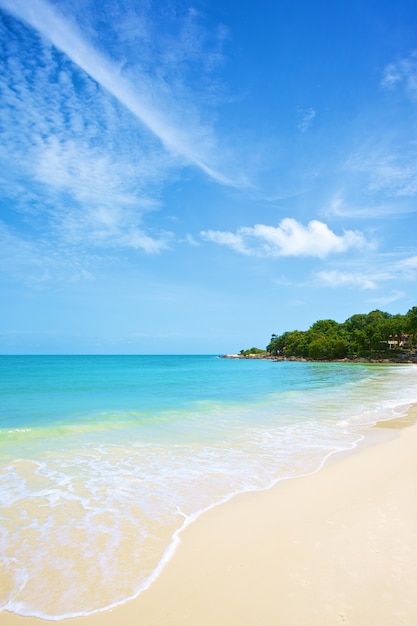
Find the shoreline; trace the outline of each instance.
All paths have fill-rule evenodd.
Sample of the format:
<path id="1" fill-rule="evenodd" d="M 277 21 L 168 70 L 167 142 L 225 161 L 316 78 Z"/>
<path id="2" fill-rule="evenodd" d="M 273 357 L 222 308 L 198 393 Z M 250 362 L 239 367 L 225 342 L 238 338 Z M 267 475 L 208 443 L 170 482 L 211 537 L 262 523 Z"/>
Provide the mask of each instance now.
<path id="1" fill-rule="evenodd" d="M 112 609 L 87 616 L 62 620 L 71 626 L 108 626 L 120 621 L 126 625 L 163 626 L 224 626 L 234 623 L 244 626 L 290 626 L 304 623 L 323 626 L 349 622 L 358 626 L 403 624 L 409 626 L 417 622 L 417 610 L 413 598 L 417 575 L 417 472 L 417 423 L 417 406 L 413 406 L 406 417 L 378 423 L 364 432 L 365 437 L 354 449 L 332 454 L 318 472 L 304 476 L 280 481 L 268 490 L 241 494 L 207 511 L 181 532 L 179 547 L 153 584 L 136 598 Z M 49 621 L 2 612 L 0 622 L 6 626 L 38 626 Z"/>
<path id="2" fill-rule="evenodd" d="M 324 363 L 377 364 L 407 365 L 410 364 L 417 364 L 417 356 L 414 354 L 407 354 L 388 357 L 386 355 L 379 357 L 347 357 L 339 359 L 334 359 L 330 360 L 324 359 L 316 359 L 297 356 L 283 356 L 265 353 L 261 354 L 229 354 L 219 355 L 218 358 L 227 359 L 250 360 L 267 360 L 281 362 L 295 362 Z"/>

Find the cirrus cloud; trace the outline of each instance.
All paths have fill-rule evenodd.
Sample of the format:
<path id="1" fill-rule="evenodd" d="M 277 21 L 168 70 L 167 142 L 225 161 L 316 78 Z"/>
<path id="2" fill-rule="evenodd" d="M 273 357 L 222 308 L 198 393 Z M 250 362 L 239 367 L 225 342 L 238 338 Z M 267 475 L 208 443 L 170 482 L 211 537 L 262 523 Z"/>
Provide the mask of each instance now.
<path id="1" fill-rule="evenodd" d="M 298 108 L 297 111 L 298 121 L 297 128 L 303 133 L 307 131 L 310 127 L 317 113 L 312 107 L 306 108 L 308 109 Z"/>
<path id="2" fill-rule="evenodd" d="M 408 57 L 402 58 L 395 62 L 390 63 L 384 68 L 383 77 L 381 83 L 382 87 L 390 89 L 402 85 L 406 92 L 414 98 L 417 96 L 417 50 L 413 50 Z"/>
<path id="3" fill-rule="evenodd" d="M 398 259 L 392 254 L 387 255 L 381 254 L 370 263 L 357 263 L 352 265 L 350 270 L 331 269 L 320 271 L 315 274 L 317 284 L 334 288 L 357 288 L 361 290 L 373 290 L 377 289 L 382 285 L 387 285 L 393 282 L 398 283 L 399 280 L 411 281 L 415 282 L 417 274 L 417 256 L 412 256 Z M 404 294 L 398 290 L 394 290 L 395 299 L 391 301 L 392 295 L 384 294 L 383 301 L 387 303 L 397 299 Z"/>
<path id="4" fill-rule="evenodd" d="M 327 286 L 334 287 L 356 287 L 362 290 L 375 289 L 377 288 L 377 284 L 373 277 L 370 277 L 365 275 L 349 272 L 344 272 L 337 270 L 329 270 L 320 272 L 316 275 L 321 283 Z"/>
<path id="5" fill-rule="evenodd" d="M 177 102 L 174 90 L 167 95 L 168 88 L 164 81 L 158 82 L 142 70 L 137 70 L 138 75 L 130 79 L 129 73 L 124 66 L 104 53 L 85 36 L 74 18 L 67 17 L 46 0 L 32 0 L 31 4 L 23 0 L 0 0 L 0 7 L 30 27 L 69 59 L 77 67 L 133 114 L 154 137 L 158 139 L 165 148 L 179 159 L 191 164 L 203 171 L 207 176 L 221 184 L 233 186 L 237 183 L 230 177 L 226 176 L 218 165 L 215 155 L 219 153 L 213 127 L 201 121 L 201 113 L 188 101 Z M 186 124 L 182 123 L 183 118 L 188 120 Z"/>

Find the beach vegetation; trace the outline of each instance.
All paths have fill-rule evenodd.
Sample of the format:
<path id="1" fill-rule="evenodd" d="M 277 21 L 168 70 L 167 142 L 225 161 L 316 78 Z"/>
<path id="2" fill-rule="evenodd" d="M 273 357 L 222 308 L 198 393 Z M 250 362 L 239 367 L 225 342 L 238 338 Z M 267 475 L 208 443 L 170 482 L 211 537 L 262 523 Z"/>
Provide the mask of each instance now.
<path id="1" fill-rule="evenodd" d="M 280 335 L 273 334 L 269 343 L 266 347 L 266 352 L 271 356 L 300 357 L 315 360 L 331 360 L 363 358 L 403 358 L 413 352 L 417 344 L 417 306 L 411 309 L 404 315 L 398 314 L 394 315 L 378 310 L 374 310 L 367 314 L 355 314 L 342 323 L 329 319 L 319 320 L 312 324 L 308 330 L 304 331 L 295 330 L 287 331 Z"/>
<path id="2" fill-rule="evenodd" d="M 410 345 L 411 350 L 417 343 L 417 306 L 414 306 L 407 312 L 406 317 L 406 325 L 407 331 L 411 340 Z"/>
<path id="3" fill-rule="evenodd" d="M 264 355 L 266 354 L 266 350 L 255 347 L 252 347 L 252 348 L 244 350 L 241 350 L 240 353 L 241 356 L 258 355 Z"/>

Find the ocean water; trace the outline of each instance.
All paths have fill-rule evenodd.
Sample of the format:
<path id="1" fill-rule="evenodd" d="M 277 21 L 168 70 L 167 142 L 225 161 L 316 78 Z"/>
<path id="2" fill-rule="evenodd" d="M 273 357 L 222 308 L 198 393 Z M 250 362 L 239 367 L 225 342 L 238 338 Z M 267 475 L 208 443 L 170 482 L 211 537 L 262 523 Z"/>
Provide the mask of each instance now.
<path id="1" fill-rule="evenodd" d="M 266 489 L 280 480 L 317 471 L 332 452 L 352 448 L 362 439 L 364 428 L 378 421 L 401 417 L 417 399 L 417 367 L 410 366 L 232 360 L 206 356 L 0 356 L 0 609 L 54 620 L 104 610 L 136 596 L 150 585 L 174 552 L 183 528 L 207 509 L 243 491 Z"/>

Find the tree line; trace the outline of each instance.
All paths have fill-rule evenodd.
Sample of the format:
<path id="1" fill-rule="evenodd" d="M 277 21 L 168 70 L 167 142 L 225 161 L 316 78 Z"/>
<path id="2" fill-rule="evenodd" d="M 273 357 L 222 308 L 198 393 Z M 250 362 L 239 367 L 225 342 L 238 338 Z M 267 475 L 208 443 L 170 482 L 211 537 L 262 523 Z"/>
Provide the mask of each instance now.
<path id="1" fill-rule="evenodd" d="M 274 356 L 286 356 L 300 357 L 316 360 L 331 360 L 347 358 L 391 358 L 405 353 L 412 353 L 417 343 L 417 306 L 413 306 L 405 315 L 397 314 L 393 315 L 379 310 L 374 310 L 367 314 L 355 314 L 342 323 L 338 323 L 331 319 L 318 320 L 306 331 L 288 331 L 280 335 L 273 334 L 270 342 L 266 348 L 266 352 Z M 252 351 L 246 351 L 241 351 L 241 355 Z"/>

